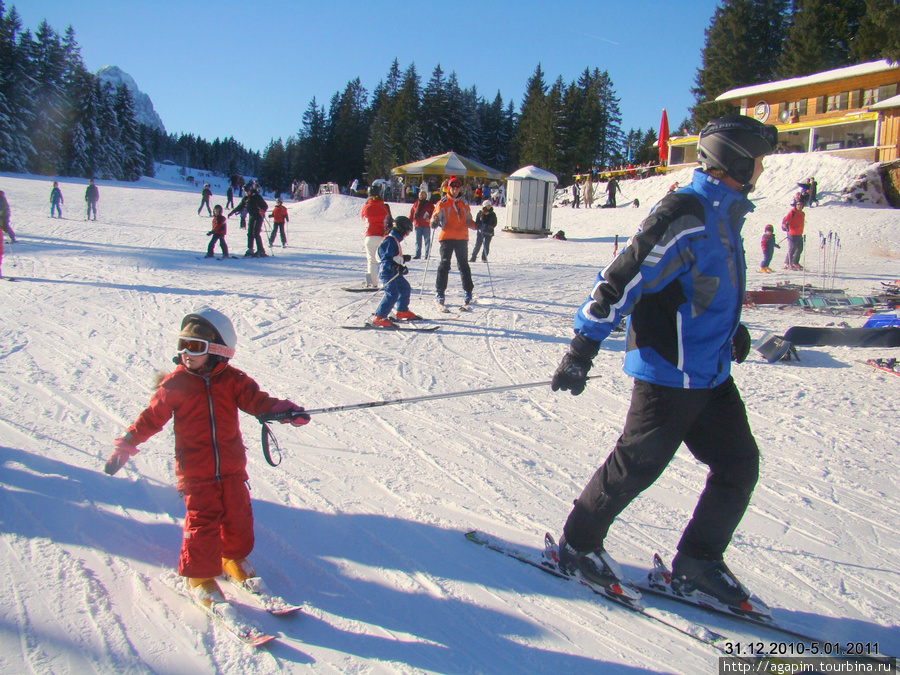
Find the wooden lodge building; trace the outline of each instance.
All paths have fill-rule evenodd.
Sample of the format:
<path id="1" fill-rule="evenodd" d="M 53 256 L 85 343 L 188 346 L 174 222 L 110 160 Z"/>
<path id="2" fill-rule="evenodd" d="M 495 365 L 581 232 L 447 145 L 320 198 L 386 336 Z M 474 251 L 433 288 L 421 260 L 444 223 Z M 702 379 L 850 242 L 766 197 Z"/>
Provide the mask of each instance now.
<path id="1" fill-rule="evenodd" d="M 855 65 L 795 78 L 734 89 L 717 96 L 716 101 L 733 103 L 740 113 L 777 126 L 779 133 L 779 152 L 824 152 L 855 159 L 884 162 L 900 159 L 900 64 L 884 60 Z M 670 138 L 668 156 L 669 170 L 697 163 L 696 136 Z"/>

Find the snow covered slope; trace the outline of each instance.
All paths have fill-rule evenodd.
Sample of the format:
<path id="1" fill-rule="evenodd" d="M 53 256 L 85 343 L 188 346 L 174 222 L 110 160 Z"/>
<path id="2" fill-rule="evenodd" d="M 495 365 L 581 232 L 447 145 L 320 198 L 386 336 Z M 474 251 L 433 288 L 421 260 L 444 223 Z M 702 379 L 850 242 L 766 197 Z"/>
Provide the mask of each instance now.
<path id="1" fill-rule="evenodd" d="M 289 247 L 264 260 L 203 260 L 210 220 L 196 215 L 200 195 L 170 187 L 164 175 L 132 185 L 100 182 L 99 222 L 82 221 L 84 181 L 61 180 L 69 220 L 48 219 L 50 179 L 0 176 L 21 242 L 6 248 L 2 271 L 21 280 L 3 284 L 0 306 L 0 673 L 403 673 L 420 672 L 551 673 L 714 672 L 716 652 L 522 565 L 467 543 L 462 532 L 475 527 L 536 550 L 546 530 L 558 535 L 571 504 L 620 434 L 632 383 L 621 371 L 623 336 L 615 335 L 602 346 L 587 390 L 579 398 L 540 388 L 317 416 L 301 430 L 275 425 L 285 461 L 274 469 L 262 459 L 257 421 L 243 416 L 258 540 L 251 560 L 270 585 L 307 610 L 292 619 L 247 612 L 281 640 L 255 653 L 241 647 L 159 580 L 177 561 L 183 505 L 173 486 L 172 425 L 142 446 L 142 452 L 114 478 L 101 473 L 113 441 L 147 404 L 155 372 L 172 368 L 174 337 L 182 315 L 206 303 L 232 316 L 240 339 L 235 363 L 273 393 L 312 408 L 548 380 L 571 336 L 571 317 L 613 251 L 613 237 L 628 238 L 677 176 L 622 183 L 625 199 L 640 198 L 641 208 L 554 210 L 552 228 L 565 230 L 570 241 L 494 238 L 490 267 L 474 262 L 477 306 L 432 334 L 341 331 L 337 326 L 369 317 L 377 299 L 339 290 L 363 282 L 361 199 L 331 196 L 290 204 Z M 898 355 L 890 350 L 802 349 L 800 362 L 767 365 L 756 353 L 735 370 L 763 456 L 759 486 L 727 557 L 738 576 L 773 606 L 776 618 L 838 640 L 876 642 L 883 653 L 900 654 L 900 502 L 897 431 L 899 378 L 857 364 L 861 357 Z M 835 285 L 861 295 L 900 275 L 900 220 L 892 209 L 841 204 L 839 195 L 860 171 L 859 164 L 815 156 L 770 158 L 745 229 L 751 285 L 804 278 L 798 273 L 757 274 L 758 242 L 766 223 L 779 225 L 798 181 L 816 175 L 823 205 L 808 211 L 807 282 L 820 282 L 816 232 L 840 235 Z M 659 481 L 622 514 L 606 545 L 637 574 L 656 550 L 670 558 L 706 476 L 701 466 L 682 450 Z M 743 314 L 753 336 L 797 324 L 822 326 L 838 317 L 758 307 Z M 411 309 L 432 317 L 433 263 Z M 710 617 L 709 626 L 745 641 L 756 637 L 753 631 Z M 243 254 L 244 234 L 232 217 L 227 242 Z M 426 265 L 414 260 L 409 279 L 418 290 Z M 451 273 L 448 301 L 463 298 L 457 274 Z"/>

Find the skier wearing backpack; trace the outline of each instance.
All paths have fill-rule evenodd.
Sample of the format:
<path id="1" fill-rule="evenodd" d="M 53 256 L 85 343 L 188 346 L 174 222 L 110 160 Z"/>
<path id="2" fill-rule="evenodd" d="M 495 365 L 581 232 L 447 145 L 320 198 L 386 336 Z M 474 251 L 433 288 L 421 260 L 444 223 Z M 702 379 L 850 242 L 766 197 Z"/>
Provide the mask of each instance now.
<path id="1" fill-rule="evenodd" d="M 301 427 L 311 419 L 304 409 L 288 400 L 277 399 L 262 391 L 254 380 L 228 363 L 234 357 L 237 339 L 232 322 L 223 314 L 206 306 L 183 317 L 177 343 L 176 369 L 160 380 L 148 406 L 114 443 L 115 450 L 105 465 L 104 472 L 114 476 L 138 451 L 137 446 L 157 433 L 174 417 L 176 487 L 184 499 L 186 510 L 178 571 L 195 599 L 206 606 L 226 602 L 215 578 L 224 573 L 240 586 L 252 578 L 257 589 L 262 586 L 247 558 L 254 547 L 253 518 L 248 487 L 247 459 L 238 419 L 239 410 L 255 416 L 276 413 L 290 413 L 282 422 Z"/>
<path id="2" fill-rule="evenodd" d="M 623 432 L 610 456 L 588 482 L 568 517 L 559 544 L 559 564 L 562 570 L 609 589 L 621 580 L 605 547 L 609 530 L 618 515 L 661 475 L 682 443 L 709 471 L 705 486 L 673 560 L 671 588 L 689 598 L 704 593 L 728 607 L 749 607 L 749 594 L 724 564 L 724 553 L 746 509 L 758 477 L 759 452 L 739 393 L 730 372 L 732 360 L 741 363 L 750 351 L 750 334 L 740 321 L 746 278 L 741 232 L 745 215 L 754 207 L 747 197 L 763 170 L 762 159 L 777 147 L 777 128 L 740 115 L 728 115 L 708 122 L 698 140 L 698 163 L 690 185 L 662 198 L 623 251 L 598 276 L 589 297 L 574 316 L 575 337 L 552 378 L 552 389 L 581 393 L 600 344 L 625 316 L 629 317 L 624 371 L 636 379 Z"/>

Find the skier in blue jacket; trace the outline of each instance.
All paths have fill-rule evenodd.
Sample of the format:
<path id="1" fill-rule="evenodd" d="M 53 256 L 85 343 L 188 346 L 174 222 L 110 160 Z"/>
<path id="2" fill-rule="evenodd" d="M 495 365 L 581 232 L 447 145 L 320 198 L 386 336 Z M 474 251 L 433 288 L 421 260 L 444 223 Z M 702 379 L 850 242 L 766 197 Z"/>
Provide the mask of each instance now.
<path id="1" fill-rule="evenodd" d="M 636 379 L 624 430 L 612 453 L 587 484 L 567 519 L 560 542 L 560 566 L 568 572 L 608 588 L 621 579 L 614 562 L 604 550 L 604 541 L 613 522 L 635 497 L 657 480 L 682 443 L 710 471 L 693 516 L 682 535 L 673 564 L 672 588 L 687 596 L 701 592 L 726 606 L 747 608 L 750 595 L 722 561 L 725 551 L 745 511 L 758 477 L 759 452 L 741 398 L 730 373 L 731 361 L 742 362 L 750 351 L 750 334 L 740 322 L 745 289 L 746 268 L 741 233 L 745 215 L 754 209 L 747 196 L 763 171 L 762 158 L 777 148 L 777 129 L 748 117 L 731 115 L 710 121 L 699 134 L 697 168 L 690 185 L 664 196 L 620 254 L 599 274 L 588 299 L 574 316 L 575 336 L 552 379 L 552 388 L 580 394 L 601 343 L 625 316 L 629 317 L 624 371 Z"/>
<path id="2" fill-rule="evenodd" d="M 418 320 L 422 318 L 409 310 L 411 287 L 405 276 L 408 271 L 406 263 L 412 258 L 402 252 L 401 242 L 413 229 L 412 221 L 404 216 L 398 216 L 393 222 L 392 227 L 379 246 L 377 252 L 379 262 L 379 279 L 383 284 L 384 296 L 371 320 L 372 325 L 389 329 L 395 324 L 389 316 L 390 311 L 396 306 L 397 312 L 394 318 L 403 321 Z"/>

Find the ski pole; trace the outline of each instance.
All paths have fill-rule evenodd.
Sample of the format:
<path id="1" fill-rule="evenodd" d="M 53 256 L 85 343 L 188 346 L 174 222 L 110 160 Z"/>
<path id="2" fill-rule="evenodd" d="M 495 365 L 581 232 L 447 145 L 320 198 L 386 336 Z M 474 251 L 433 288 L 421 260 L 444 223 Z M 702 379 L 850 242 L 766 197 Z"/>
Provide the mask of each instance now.
<path id="1" fill-rule="evenodd" d="M 372 297 L 378 297 L 376 293 L 372 293 L 372 296 L 363 300 L 359 307 L 346 317 L 345 321 L 350 319 L 359 313 L 360 310 L 362 309 L 371 301 Z M 398 272 L 378 290 L 382 291 L 395 279 L 401 274 Z"/>
<path id="2" fill-rule="evenodd" d="M 420 298 L 423 292 L 428 269 L 433 251 L 433 243 L 434 235 L 436 228 L 432 228 L 430 237 L 429 241 L 428 252 L 426 256 L 426 264 L 423 273 L 422 281 L 420 287 Z"/>
<path id="3" fill-rule="evenodd" d="M 832 273 L 831 288 L 834 288 L 836 272 L 836 268 L 838 255 L 840 248 L 840 240 L 836 233 L 835 238 L 834 258 L 832 268 Z"/>
<path id="4" fill-rule="evenodd" d="M 280 447 L 274 434 L 268 426 L 268 422 L 289 420 L 299 416 L 308 416 L 314 414 L 320 414 L 403 404 L 496 392 L 506 391 L 550 385 L 550 381 L 509 385 L 480 389 L 399 399 L 395 399 L 300 411 L 285 411 L 280 413 L 260 415 L 256 418 L 261 424 L 261 443 L 264 456 L 267 462 L 274 467 L 279 465 L 282 459 Z M 270 451 L 270 439 L 276 450 L 278 459 L 274 460 Z M 597 379 L 599 375 L 586 377 L 586 379 Z"/>
<path id="5" fill-rule="evenodd" d="M 508 385 L 440 394 L 435 394 L 406 398 L 391 399 L 315 409 L 308 409 L 300 413 L 285 412 L 274 415 L 264 415 L 257 417 L 261 422 L 278 421 L 289 418 L 296 414 L 312 415 L 338 412 L 428 401 L 507 391 L 551 385 L 550 381 L 537 382 Z M 600 378 L 600 375 L 587 376 L 587 380 Z"/>
<path id="6" fill-rule="evenodd" d="M 272 242 L 273 236 L 270 240 L 271 232 L 271 228 L 266 214 L 263 214 L 263 222 L 265 223 L 265 227 L 264 232 L 266 233 L 266 237 L 269 241 L 270 249 L 269 254 L 274 257 L 274 247 Z"/>
<path id="7" fill-rule="evenodd" d="M 489 261 L 487 257 L 484 258 L 487 269 L 492 292 L 491 298 L 495 298 L 495 294 L 491 271 L 490 270 L 490 266 Z"/>

